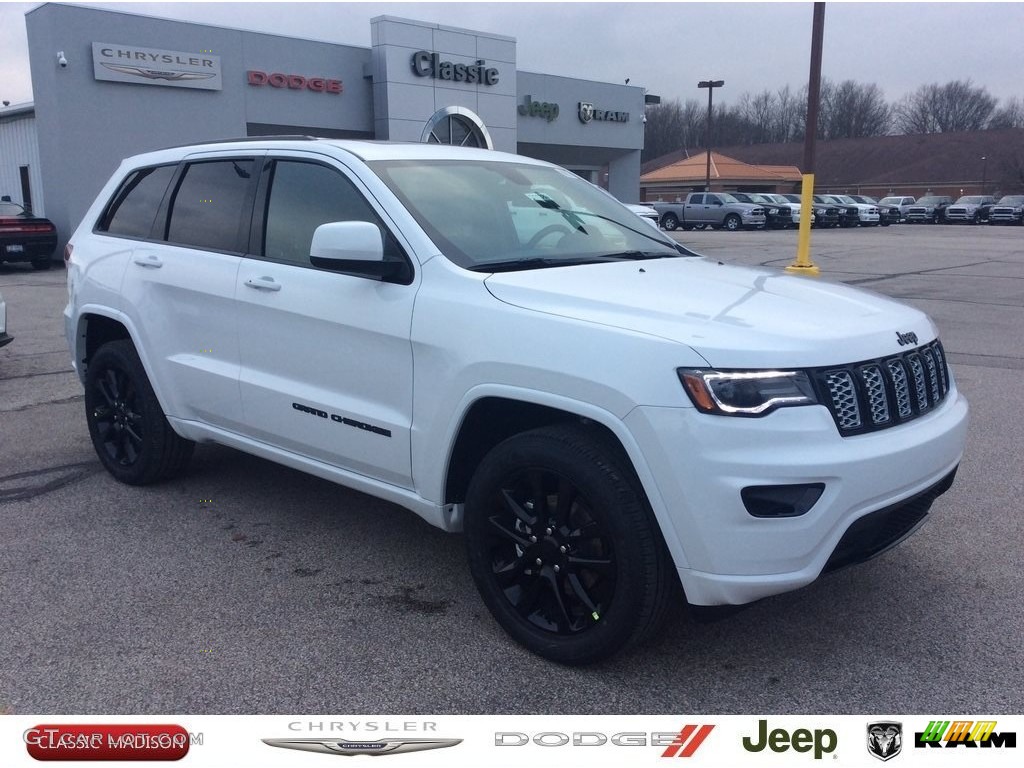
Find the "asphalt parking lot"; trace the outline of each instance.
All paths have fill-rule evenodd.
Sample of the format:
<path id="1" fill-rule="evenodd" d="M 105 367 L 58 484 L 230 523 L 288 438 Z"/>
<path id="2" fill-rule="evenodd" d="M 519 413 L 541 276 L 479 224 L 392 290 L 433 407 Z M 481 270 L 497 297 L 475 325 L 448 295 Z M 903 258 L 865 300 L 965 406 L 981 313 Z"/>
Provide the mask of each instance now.
<path id="1" fill-rule="evenodd" d="M 470 582 L 460 537 L 443 534 L 398 507 L 229 449 L 201 445 L 185 478 L 145 489 L 120 485 L 102 471 L 87 436 L 80 386 L 70 370 L 60 315 L 66 296 L 63 271 L 33 272 L 25 265 L 0 265 L 0 288 L 8 304 L 8 330 L 16 339 L 0 355 L 0 713 L 241 713 L 342 712 L 356 714 L 605 713 L 609 714 L 740 713 L 1019 713 L 1024 680 L 1024 575 L 1022 551 L 1024 352 L 1024 228 L 899 226 L 882 229 L 814 231 L 811 253 L 827 279 L 853 283 L 906 301 L 928 312 L 938 325 L 959 385 L 973 407 L 967 452 L 954 488 L 935 503 L 929 523 L 896 549 L 868 563 L 829 575 L 805 590 L 765 600 L 716 624 L 698 624 L 681 610 L 657 642 L 586 670 L 564 668 L 534 657 L 510 641 L 491 619 Z M 796 255 L 796 232 L 674 232 L 675 238 L 722 262 L 785 267 Z"/>

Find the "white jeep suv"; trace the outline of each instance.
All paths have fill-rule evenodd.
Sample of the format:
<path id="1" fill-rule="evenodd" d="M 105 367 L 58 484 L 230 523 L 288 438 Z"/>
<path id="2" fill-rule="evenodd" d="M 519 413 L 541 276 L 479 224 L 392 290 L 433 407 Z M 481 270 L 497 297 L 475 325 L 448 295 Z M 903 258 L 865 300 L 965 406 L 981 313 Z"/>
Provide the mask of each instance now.
<path id="1" fill-rule="evenodd" d="M 85 414 L 96 452 L 114 478 L 133 485 L 159 481 L 185 469 L 195 442 L 218 442 L 389 500 L 447 531 L 463 531 L 471 572 L 488 609 L 514 639 L 547 658 L 574 665 L 596 661 L 653 632 L 666 612 L 684 599 L 696 606 L 737 605 L 807 585 L 824 572 L 871 557 L 901 540 L 923 522 L 934 499 L 950 487 L 963 450 L 969 408 L 955 386 L 933 324 L 922 312 L 873 294 L 765 269 L 738 268 L 694 256 L 592 185 L 555 165 L 499 152 L 434 145 L 263 138 L 164 150 L 126 159 L 108 182 L 69 241 L 66 330 L 75 368 L 85 387 Z"/>

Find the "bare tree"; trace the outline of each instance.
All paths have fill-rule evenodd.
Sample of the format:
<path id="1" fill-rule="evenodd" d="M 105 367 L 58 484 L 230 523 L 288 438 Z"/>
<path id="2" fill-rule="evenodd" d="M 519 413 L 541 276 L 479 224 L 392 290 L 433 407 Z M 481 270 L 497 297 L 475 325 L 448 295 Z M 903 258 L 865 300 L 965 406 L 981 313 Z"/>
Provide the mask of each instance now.
<path id="1" fill-rule="evenodd" d="M 651 106 L 646 110 L 645 140 L 641 158 L 644 162 L 683 148 L 702 148 L 704 144 L 706 109 L 701 107 L 696 99 L 687 100 L 684 104 L 676 99 Z"/>
<path id="2" fill-rule="evenodd" d="M 822 95 L 821 114 L 819 118 L 819 136 L 824 139 L 855 138 L 869 136 L 885 135 L 889 132 L 891 123 L 891 109 L 887 103 L 881 90 L 876 84 L 859 84 L 849 79 L 836 85 L 826 80 L 822 84 Z"/>
<path id="3" fill-rule="evenodd" d="M 894 124 L 898 131 L 906 134 L 980 130 L 986 127 L 995 110 L 996 101 L 983 86 L 974 87 L 970 80 L 962 81 L 956 80 L 941 86 L 937 83 L 922 86 L 896 104 L 894 108 Z"/>
<path id="4" fill-rule="evenodd" d="M 1007 101 L 994 112 L 987 126 L 991 129 L 1008 128 L 1024 128 L 1024 100 L 1017 97 L 1013 97 Z"/>

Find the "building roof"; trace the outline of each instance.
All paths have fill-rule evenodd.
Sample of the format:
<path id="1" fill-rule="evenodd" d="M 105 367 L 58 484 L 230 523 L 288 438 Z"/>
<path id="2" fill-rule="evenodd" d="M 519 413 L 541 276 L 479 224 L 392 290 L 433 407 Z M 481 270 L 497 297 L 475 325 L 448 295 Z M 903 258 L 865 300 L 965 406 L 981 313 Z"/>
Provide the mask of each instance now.
<path id="1" fill-rule="evenodd" d="M 801 180 L 800 170 L 792 165 L 752 165 L 719 152 L 711 151 L 711 178 L 720 181 L 792 182 Z M 661 182 L 670 183 L 702 181 L 706 178 L 708 152 L 701 152 L 641 174 L 641 185 Z"/>
<path id="2" fill-rule="evenodd" d="M 1024 188 L 1024 128 L 1010 128 L 983 131 L 887 136 L 819 141 L 816 148 L 815 182 L 817 187 L 852 187 L 857 185 L 895 187 L 919 184 L 935 185 L 976 181 L 985 178 L 992 185 L 1001 185 L 1004 190 Z M 775 164 L 803 165 L 803 141 L 789 143 L 745 145 L 720 148 L 722 153 L 752 164 L 770 167 Z M 641 167 L 642 179 L 659 169 L 671 166 L 687 153 L 680 150 L 647 162 Z"/>

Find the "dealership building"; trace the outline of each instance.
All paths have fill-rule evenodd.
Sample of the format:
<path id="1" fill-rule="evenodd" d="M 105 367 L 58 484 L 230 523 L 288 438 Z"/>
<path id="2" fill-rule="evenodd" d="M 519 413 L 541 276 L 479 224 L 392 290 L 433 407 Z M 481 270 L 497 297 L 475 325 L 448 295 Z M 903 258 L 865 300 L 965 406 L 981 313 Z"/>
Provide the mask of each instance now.
<path id="1" fill-rule="evenodd" d="M 370 48 L 287 37 L 49 2 L 26 13 L 34 104 L 0 109 L 0 192 L 55 221 L 63 243 L 123 157 L 159 148 L 229 138 L 269 135 L 310 135 L 334 138 L 451 143 L 512 152 L 557 163 L 602 186 L 626 203 L 638 200 L 645 99 L 644 88 L 517 70 L 515 38 L 383 15 L 370 21 Z M 296 6 L 282 9 L 283 13 L 299 12 Z"/>

